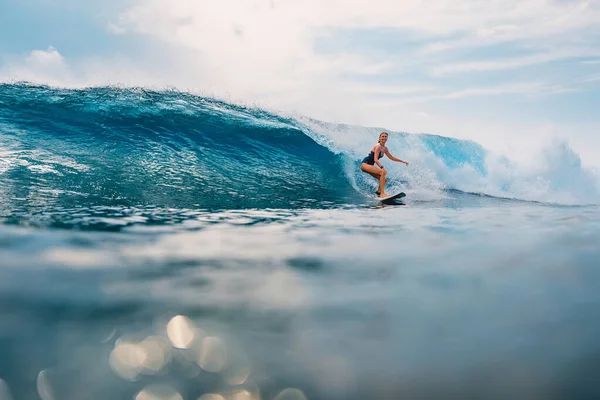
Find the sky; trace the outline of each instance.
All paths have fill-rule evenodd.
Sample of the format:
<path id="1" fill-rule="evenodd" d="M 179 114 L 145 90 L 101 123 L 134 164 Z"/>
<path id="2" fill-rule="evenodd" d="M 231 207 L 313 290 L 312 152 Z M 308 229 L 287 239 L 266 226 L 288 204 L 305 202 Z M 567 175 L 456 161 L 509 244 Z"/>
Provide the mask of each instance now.
<path id="1" fill-rule="evenodd" d="M 426 132 L 475 141 L 489 148 L 523 158 L 550 141 L 565 140 L 581 157 L 584 164 L 600 167 L 600 0 L 156 0 L 0 0 L 0 81 L 22 80 L 59 86 L 76 87 L 116 84 L 157 88 L 174 87 L 239 103 L 255 105 L 280 113 L 303 115 L 327 121 L 370 126 L 413 133 Z"/>

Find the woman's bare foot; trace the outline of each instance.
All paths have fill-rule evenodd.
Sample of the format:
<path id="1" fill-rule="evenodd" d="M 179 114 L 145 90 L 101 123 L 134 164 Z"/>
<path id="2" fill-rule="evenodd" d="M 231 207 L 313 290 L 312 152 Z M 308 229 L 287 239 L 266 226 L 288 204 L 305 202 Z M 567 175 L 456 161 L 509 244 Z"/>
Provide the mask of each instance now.
<path id="1" fill-rule="evenodd" d="M 384 192 L 385 193 L 381 193 L 379 197 L 381 198 L 390 196 L 390 194 L 388 194 Z"/>

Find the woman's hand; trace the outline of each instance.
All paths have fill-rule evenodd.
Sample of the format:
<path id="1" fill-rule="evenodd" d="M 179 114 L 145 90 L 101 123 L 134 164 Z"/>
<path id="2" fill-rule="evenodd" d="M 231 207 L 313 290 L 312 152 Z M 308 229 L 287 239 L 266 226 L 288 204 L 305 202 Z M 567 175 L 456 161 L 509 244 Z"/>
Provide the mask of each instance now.
<path id="1" fill-rule="evenodd" d="M 409 165 L 409 163 L 405 161 L 402 162 L 407 166 Z"/>

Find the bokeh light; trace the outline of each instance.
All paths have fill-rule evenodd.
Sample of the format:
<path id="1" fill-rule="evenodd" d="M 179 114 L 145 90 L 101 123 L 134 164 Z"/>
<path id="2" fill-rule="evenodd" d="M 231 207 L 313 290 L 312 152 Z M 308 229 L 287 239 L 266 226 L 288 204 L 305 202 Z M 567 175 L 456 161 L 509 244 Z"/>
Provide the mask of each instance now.
<path id="1" fill-rule="evenodd" d="M 227 352 L 226 347 L 222 340 L 216 337 L 205 337 L 202 341 L 197 360 L 198 364 L 204 371 L 216 373 L 221 371 L 225 366 L 227 362 Z"/>
<path id="2" fill-rule="evenodd" d="M 197 400 L 227 400 L 223 396 L 219 394 L 209 393 L 210 394 L 205 394 L 198 398 Z"/>
<path id="3" fill-rule="evenodd" d="M 188 349 L 196 335 L 196 328 L 191 320 L 184 316 L 178 315 L 170 320 L 167 326 L 167 334 L 173 346 L 174 347 L 180 349 Z"/>
<path id="4" fill-rule="evenodd" d="M 247 364 L 234 364 L 228 369 L 225 378 L 226 382 L 231 385 L 241 385 L 245 383 L 248 379 L 251 373 L 251 367 Z"/>
<path id="5" fill-rule="evenodd" d="M 287 388 L 280 392 L 274 399 L 275 400 L 307 400 L 306 396 L 304 394 L 301 390 L 293 388 Z"/>
<path id="6" fill-rule="evenodd" d="M 182 396 L 176 391 L 171 387 L 167 385 L 162 385 L 154 384 L 156 385 L 151 385 L 145 388 L 141 391 L 135 396 L 134 400 L 183 400 Z"/>
<path id="7" fill-rule="evenodd" d="M 13 400 L 9 387 L 7 383 L 1 379 L 0 380 L 0 400 Z"/>
<path id="8" fill-rule="evenodd" d="M 161 371 L 171 360 L 171 355 L 170 348 L 166 342 L 166 341 L 159 337 L 155 336 L 150 336 L 139 344 L 145 355 L 143 362 L 142 360 L 143 373 L 147 375 L 152 375 Z"/>
<path id="9" fill-rule="evenodd" d="M 252 394 L 252 393 L 246 390 L 236 390 L 238 391 L 234 391 L 230 397 L 230 400 L 258 400 Z"/>
<path id="10" fill-rule="evenodd" d="M 51 383 L 48 376 L 48 370 L 42 370 L 38 375 L 36 384 L 39 396 L 40 396 L 41 400 L 55 400 L 55 398 L 52 390 Z"/>
<path id="11" fill-rule="evenodd" d="M 111 368 L 117 375 L 126 380 L 132 381 L 136 381 L 147 359 L 146 353 L 144 349 L 140 344 L 132 342 L 128 342 L 118 339 L 114 348 L 109 357 L 109 364 Z"/>

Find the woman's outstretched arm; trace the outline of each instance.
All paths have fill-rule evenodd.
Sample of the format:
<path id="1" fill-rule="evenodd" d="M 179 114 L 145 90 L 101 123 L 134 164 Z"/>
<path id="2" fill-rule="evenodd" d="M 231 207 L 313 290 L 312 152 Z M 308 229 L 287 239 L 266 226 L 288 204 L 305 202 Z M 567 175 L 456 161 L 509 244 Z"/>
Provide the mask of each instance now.
<path id="1" fill-rule="evenodd" d="M 386 154 L 388 158 L 394 161 L 403 163 L 407 166 L 408 166 L 408 162 L 405 161 L 398 158 L 394 156 L 386 149 L 385 155 Z"/>

